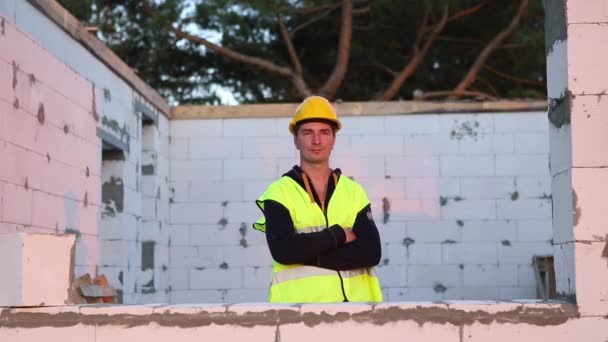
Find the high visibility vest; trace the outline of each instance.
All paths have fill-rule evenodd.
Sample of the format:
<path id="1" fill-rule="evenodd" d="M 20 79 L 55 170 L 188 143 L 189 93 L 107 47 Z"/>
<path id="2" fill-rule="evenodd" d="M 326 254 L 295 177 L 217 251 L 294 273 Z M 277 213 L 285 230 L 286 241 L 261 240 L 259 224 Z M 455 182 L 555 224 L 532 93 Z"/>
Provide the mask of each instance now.
<path id="1" fill-rule="evenodd" d="M 271 283 L 269 291 L 269 301 L 281 303 L 326 302 L 342 302 L 346 299 L 351 302 L 382 302 L 382 295 L 380 285 L 373 267 L 342 271 L 338 271 L 311 266 L 301 265 L 283 265 L 273 260 Z M 336 224 L 344 228 L 352 228 L 358 213 L 369 204 L 368 197 L 361 186 L 347 177 L 341 177 L 337 183 L 326 209 L 326 216 L 316 202 L 312 201 L 309 195 L 298 183 L 288 176 L 284 176 L 277 181 L 271 184 L 256 202 L 263 212 L 265 200 L 274 200 L 287 208 L 293 221 L 296 232 L 302 234 L 319 231 Z M 265 216 L 254 224 L 254 228 L 265 232 Z"/>

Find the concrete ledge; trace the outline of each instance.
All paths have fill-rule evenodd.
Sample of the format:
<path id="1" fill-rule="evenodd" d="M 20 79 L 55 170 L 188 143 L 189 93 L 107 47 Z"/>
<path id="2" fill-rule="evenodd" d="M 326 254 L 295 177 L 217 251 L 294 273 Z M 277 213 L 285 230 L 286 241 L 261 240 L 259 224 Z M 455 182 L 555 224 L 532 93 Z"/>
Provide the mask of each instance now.
<path id="1" fill-rule="evenodd" d="M 68 336 L 70 340 L 89 341 L 131 341 L 145 339 L 151 341 L 165 341 L 172 338 L 181 341 L 219 340 L 290 341 L 330 340 L 337 337 L 350 341 L 368 341 L 373 340 L 392 341 L 510 341 L 517 338 L 528 341 L 548 338 L 553 341 L 571 341 L 574 335 L 579 341 L 603 341 L 608 339 L 608 316 L 581 316 L 576 305 L 567 303 L 515 302 L 489 302 L 452 301 L 434 303 L 420 302 L 368 304 L 362 303 L 290 305 L 250 304 L 159 305 L 140 305 L 128 306 L 106 305 L 66 306 L 37 308 L 0 308 L 0 335 L 11 340 L 18 337 L 20 341 L 36 341 L 43 337 L 51 340 Z"/>
<path id="2" fill-rule="evenodd" d="M 375 102 L 340 102 L 334 103 L 339 116 L 362 116 L 385 115 L 424 114 L 491 112 L 514 112 L 547 111 L 547 101 L 508 100 L 510 101 L 478 102 L 450 101 L 433 102 L 429 101 L 397 101 Z M 203 105 L 181 106 L 173 108 L 170 119 L 188 119 L 257 118 L 292 117 L 298 103 L 287 103 L 285 104 L 257 104 L 233 106 L 211 106 Z"/>

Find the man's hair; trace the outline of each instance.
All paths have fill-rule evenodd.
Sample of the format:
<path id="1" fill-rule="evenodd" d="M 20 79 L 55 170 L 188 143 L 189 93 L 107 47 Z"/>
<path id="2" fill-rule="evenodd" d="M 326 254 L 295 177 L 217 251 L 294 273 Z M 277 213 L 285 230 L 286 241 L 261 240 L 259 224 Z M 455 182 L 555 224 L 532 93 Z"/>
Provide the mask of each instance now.
<path id="1" fill-rule="evenodd" d="M 320 122 L 328 124 L 332 129 L 333 134 L 335 135 L 337 130 L 337 126 L 336 123 L 330 120 L 314 118 L 310 119 L 308 119 L 299 121 L 295 126 L 295 135 L 297 135 L 299 131 L 299 130 L 303 124 L 311 122 Z"/>

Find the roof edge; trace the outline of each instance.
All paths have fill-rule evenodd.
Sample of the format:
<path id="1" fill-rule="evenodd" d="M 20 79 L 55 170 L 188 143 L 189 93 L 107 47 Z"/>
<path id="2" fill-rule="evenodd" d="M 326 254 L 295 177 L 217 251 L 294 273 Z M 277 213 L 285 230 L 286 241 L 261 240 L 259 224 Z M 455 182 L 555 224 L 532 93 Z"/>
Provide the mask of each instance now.
<path id="1" fill-rule="evenodd" d="M 100 40 L 94 35 L 89 33 L 74 16 L 54 0 L 26 0 L 61 28 L 113 71 L 121 78 L 129 84 L 143 97 L 167 117 L 171 116 L 171 108 L 168 101 L 146 83 L 122 60 L 109 48 Z"/>

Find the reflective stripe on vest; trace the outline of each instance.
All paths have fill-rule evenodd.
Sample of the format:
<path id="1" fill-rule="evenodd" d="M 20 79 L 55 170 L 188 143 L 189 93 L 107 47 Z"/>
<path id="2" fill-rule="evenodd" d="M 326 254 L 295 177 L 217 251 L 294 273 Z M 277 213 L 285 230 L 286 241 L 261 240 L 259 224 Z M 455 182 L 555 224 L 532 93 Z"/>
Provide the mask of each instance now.
<path id="1" fill-rule="evenodd" d="M 274 285 L 288 281 L 317 276 L 335 276 L 337 271 L 333 270 L 310 266 L 297 266 L 299 267 L 288 268 L 273 274 L 271 284 Z M 339 273 L 343 279 L 351 278 L 356 276 L 367 275 L 375 277 L 377 276 L 373 268 L 362 268 L 351 270 L 339 271 Z"/>

